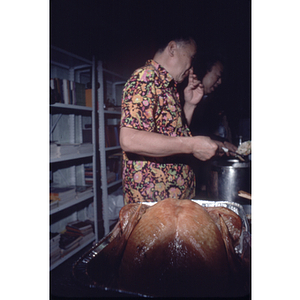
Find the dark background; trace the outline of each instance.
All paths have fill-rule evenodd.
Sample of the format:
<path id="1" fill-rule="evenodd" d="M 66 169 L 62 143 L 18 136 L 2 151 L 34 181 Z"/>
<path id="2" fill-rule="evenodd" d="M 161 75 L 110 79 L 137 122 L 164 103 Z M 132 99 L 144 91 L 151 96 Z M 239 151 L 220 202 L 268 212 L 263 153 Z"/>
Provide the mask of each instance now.
<path id="1" fill-rule="evenodd" d="M 241 126 L 241 120 L 246 120 L 246 130 L 250 131 L 251 109 L 251 0 L 182 0 L 178 1 L 160 0 L 145 1 L 137 0 L 50 0 L 50 44 L 90 59 L 94 56 L 103 62 L 104 67 L 127 77 L 132 73 L 134 69 L 143 65 L 147 59 L 152 58 L 155 52 L 157 40 L 171 30 L 176 30 L 190 33 L 196 40 L 199 53 L 216 52 L 224 57 L 226 66 L 222 84 L 215 93 L 215 98 L 219 96 L 221 107 L 227 113 L 234 140 L 243 130 Z"/>

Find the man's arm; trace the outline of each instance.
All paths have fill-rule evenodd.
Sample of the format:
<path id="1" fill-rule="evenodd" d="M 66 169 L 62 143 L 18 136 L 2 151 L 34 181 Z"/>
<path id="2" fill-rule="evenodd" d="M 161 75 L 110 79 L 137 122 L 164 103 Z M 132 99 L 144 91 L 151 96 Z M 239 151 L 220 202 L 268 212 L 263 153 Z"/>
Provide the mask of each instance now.
<path id="1" fill-rule="evenodd" d="M 185 103 L 183 108 L 188 125 L 190 125 L 194 111 L 197 105 L 201 100 L 204 94 L 203 86 L 199 80 L 197 78 L 196 74 L 193 73 L 193 68 L 191 68 L 189 72 L 188 83 L 187 87 L 184 90 L 184 99 Z"/>
<path id="2" fill-rule="evenodd" d="M 198 160 L 206 161 L 215 155 L 218 145 L 212 141 L 209 137 L 200 136 L 190 137 L 172 137 L 152 132 L 143 131 L 125 127 L 122 127 L 120 131 L 120 145 L 124 151 L 152 157 L 163 157 L 178 154 L 193 154 Z"/>

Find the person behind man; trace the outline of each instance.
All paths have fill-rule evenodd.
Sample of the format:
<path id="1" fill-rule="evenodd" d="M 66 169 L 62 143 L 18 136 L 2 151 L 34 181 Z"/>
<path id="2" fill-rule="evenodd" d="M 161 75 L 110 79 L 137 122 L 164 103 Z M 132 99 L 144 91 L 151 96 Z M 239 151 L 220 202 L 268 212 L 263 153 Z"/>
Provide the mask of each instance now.
<path id="1" fill-rule="evenodd" d="M 207 95 L 214 91 L 222 82 L 222 75 L 224 67 L 223 63 L 222 63 L 221 59 L 220 59 L 216 57 L 212 57 L 212 58 L 206 61 L 204 70 L 205 70 L 204 74 L 199 73 L 200 71 L 198 73 L 199 78 L 202 78 L 202 83 L 204 87 L 204 94 Z"/>
<path id="2" fill-rule="evenodd" d="M 195 196 L 195 176 L 193 170 L 184 159 L 191 154 L 199 160 L 205 161 L 214 156 L 218 148 L 217 143 L 213 142 L 209 137 L 199 136 L 192 137 L 188 125 L 191 120 L 195 108 L 203 96 L 203 87 L 191 67 L 193 58 L 196 53 L 196 43 L 191 37 L 171 39 L 156 52 L 153 59 L 149 60 L 144 67 L 137 69 L 125 85 L 123 93 L 120 138 L 120 144 L 123 150 L 123 183 L 124 203 L 143 202 L 156 202 L 167 198 L 190 199 Z M 183 81 L 188 76 L 188 84 L 184 91 L 184 104 L 182 108 L 177 90 L 177 84 Z M 184 114 L 187 123 L 182 122 Z"/>
<path id="3" fill-rule="evenodd" d="M 222 56 L 211 53 L 202 55 L 195 64 L 194 68 L 197 75 L 200 79 L 204 87 L 204 96 L 195 109 L 191 122 L 189 127 L 193 136 L 208 136 L 215 142 L 219 141 L 223 143 L 225 147 L 231 151 L 235 152 L 238 148 L 232 143 L 231 132 L 225 112 L 222 107 L 224 103 L 217 102 L 214 94 L 222 83 L 222 78 L 224 70 L 224 60 Z M 211 161 L 204 161 L 194 160 L 193 162 L 197 185 L 196 192 L 197 196 L 201 195 L 201 197 L 206 196 L 204 192 L 206 190 L 210 175 L 211 165 Z M 233 156 L 233 154 L 227 151 L 226 156 Z M 182 85 L 181 90 L 184 88 Z"/>
<path id="4" fill-rule="evenodd" d="M 211 55 L 210 56 L 202 57 L 200 63 L 195 66 L 195 71 L 203 84 L 204 90 L 204 95 L 201 102 L 196 106 L 190 125 L 190 129 L 193 135 L 203 135 L 208 136 L 214 140 L 220 141 L 224 143 L 225 147 L 232 151 L 236 151 L 237 147 L 232 144 L 231 134 L 226 115 L 220 104 L 215 102 L 212 94 L 222 83 L 222 77 L 224 69 L 224 64 L 221 56 Z M 220 133 L 221 129 L 223 129 L 223 133 Z M 222 124 L 223 128 L 219 128 Z"/>

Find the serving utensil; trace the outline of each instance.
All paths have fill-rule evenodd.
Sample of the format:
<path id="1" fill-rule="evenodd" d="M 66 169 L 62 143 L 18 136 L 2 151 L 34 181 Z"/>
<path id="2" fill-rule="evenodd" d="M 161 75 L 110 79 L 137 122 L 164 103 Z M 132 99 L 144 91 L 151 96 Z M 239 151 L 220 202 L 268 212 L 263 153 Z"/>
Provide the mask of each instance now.
<path id="1" fill-rule="evenodd" d="M 245 160 L 241 155 L 236 152 L 229 150 L 228 148 L 222 147 L 222 149 L 226 154 L 228 152 L 233 154 L 237 157 L 242 161 L 246 161 Z"/>
<path id="2" fill-rule="evenodd" d="M 239 196 L 246 199 L 251 200 L 251 194 L 242 190 L 241 189 L 238 193 L 238 197 Z"/>

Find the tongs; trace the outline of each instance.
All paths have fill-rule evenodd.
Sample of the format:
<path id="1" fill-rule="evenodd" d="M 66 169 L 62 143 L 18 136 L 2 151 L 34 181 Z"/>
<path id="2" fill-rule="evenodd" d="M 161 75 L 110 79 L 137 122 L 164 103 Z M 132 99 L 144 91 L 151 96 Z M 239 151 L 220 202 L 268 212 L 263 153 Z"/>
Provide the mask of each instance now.
<path id="1" fill-rule="evenodd" d="M 237 157 L 242 161 L 246 161 L 245 160 L 242 156 L 243 155 L 239 154 L 236 152 L 229 150 L 228 148 L 222 147 L 222 149 L 226 154 L 228 152 L 235 155 Z"/>

